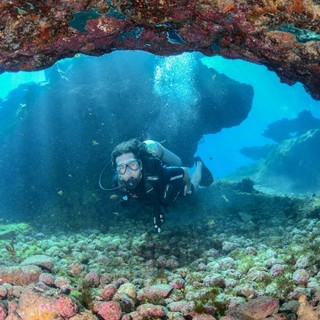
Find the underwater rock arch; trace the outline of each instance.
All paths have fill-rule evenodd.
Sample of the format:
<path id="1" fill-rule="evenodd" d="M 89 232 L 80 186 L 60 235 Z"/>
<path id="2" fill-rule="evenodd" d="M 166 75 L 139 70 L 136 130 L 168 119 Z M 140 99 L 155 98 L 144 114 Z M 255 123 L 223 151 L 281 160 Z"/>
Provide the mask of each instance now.
<path id="1" fill-rule="evenodd" d="M 163 1 L 157 0 L 136 0 L 132 1 L 120 0 L 79 0 L 75 1 L 65 0 L 55 1 L 51 0 L 34 3 L 18 0 L 1 2 L 0 11 L 0 71 L 37 70 L 50 66 L 60 59 L 72 57 L 78 53 L 98 56 L 117 50 L 143 50 L 159 55 L 173 55 L 185 52 L 200 52 L 208 56 L 217 55 L 233 59 L 237 58 L 264 65 L 277 74 L 283 82 L 290 84 L 301 82 L 314 99 L 320 99 L 320 6 L 318 1 L 299 1 L 293 0 L 267 1 L 231 0 L 227 1 L 213 0 L 198 1 L 182 0 Z"/>

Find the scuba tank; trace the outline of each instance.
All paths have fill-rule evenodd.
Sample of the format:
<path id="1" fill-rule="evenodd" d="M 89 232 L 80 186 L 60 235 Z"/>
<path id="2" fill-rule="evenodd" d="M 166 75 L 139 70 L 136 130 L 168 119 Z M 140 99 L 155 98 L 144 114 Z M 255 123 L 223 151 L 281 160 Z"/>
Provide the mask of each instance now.
<path id="1" fill-rule="evenodd" d="M 159 159 L 166 164 L 172 166 L 181 166 L 182 162 L 180 158 L 172 152 L 166 148 L 164 147 L 158 142 L 151 140 L 148 140 L 144 141 L 145 146 L 146 145 L 148 152 L 152 154 L 155 157 Z"/>

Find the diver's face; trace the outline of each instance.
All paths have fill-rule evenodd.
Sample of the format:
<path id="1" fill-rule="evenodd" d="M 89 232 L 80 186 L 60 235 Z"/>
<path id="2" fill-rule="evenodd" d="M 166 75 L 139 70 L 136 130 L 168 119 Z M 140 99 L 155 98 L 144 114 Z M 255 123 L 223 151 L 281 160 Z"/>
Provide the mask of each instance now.
<path id="1" fill-rule="evenodd" d="M 142 176 L 142 164 L 140 160 L 136 159 L 133 153 L 126 153 L 121 155 L 116 158 L 116 170 L 118 174 L 119 179 L 126 181 L 127 181 L 131 178 L 136 178 L 139 182 Z"/>

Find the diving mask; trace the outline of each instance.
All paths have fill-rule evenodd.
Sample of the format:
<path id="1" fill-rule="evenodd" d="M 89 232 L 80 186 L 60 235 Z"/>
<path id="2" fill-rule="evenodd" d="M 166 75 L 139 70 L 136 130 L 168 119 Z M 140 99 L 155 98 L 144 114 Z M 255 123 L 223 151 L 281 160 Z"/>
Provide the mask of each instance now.
<path id="1" fill-rule="evenodd" d="M 137 159 L 130 159 L 126 161 L 118 164 L 116 167 L 116 170 L 119 175 L 124 175 L 126 172 L 128 167 L 131 171 L 136 171 L 140 169 L 141 167 L 141 161 Z"/>

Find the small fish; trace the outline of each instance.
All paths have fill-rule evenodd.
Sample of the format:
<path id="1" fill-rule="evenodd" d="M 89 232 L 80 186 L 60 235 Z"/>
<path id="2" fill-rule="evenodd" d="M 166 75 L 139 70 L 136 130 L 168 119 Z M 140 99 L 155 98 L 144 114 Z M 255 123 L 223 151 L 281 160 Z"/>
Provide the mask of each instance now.
<path id="1" fill-rule="evenodd" d="M 116 194 L 112 194 L 109 199 L 111 200 L 115 200 L 119 198 L 118 197 Z"/>
<path id="2" fill-rule="evenodd" d="M 61 196 L 63 195 L 63 191 L 61 190 L 60 190 L 56 193 Z"/>
<path id="3" fill-rule="evenodd" d="M 92 140 L 92 145 L 94 146 L 99 145 L 99 142 L 96 140 Z"/>
<path id="4" fill-rule="evenodd" d="M 222 195 L 221 197 L 227 202 L 229 202 L 229 200 L 226 195 Z"/>

